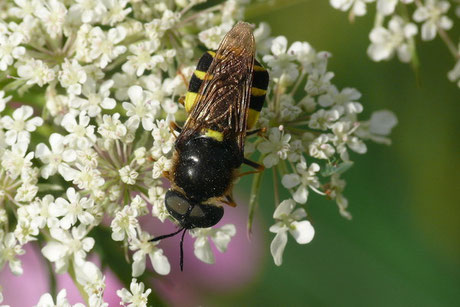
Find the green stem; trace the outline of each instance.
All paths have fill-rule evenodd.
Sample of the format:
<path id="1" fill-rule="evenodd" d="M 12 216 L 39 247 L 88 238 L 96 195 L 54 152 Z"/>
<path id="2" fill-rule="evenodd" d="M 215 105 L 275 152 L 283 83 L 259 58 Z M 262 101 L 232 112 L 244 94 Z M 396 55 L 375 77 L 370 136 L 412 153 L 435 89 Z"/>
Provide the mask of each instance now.
<path id="1" fill-rule="evenodd" d="M 86 292 L 83 287 L 77 280 L 73 261 L 70 261 L 69 266 L 68 272 L 79 291 L 87 306 L 88 304 L 89 306 L 89 298 Z"/>
<path id="2" fill-rule="evenodd" d="M 248 237 L 249 237 L 252 231 L 253 220 L 254 218 L 254 214 L 258 204 L 258 192 L 259 192 L 262 180 L 261 181 L 263 172 L 259 172 L 254 175 L 248 207 L 249 207 L 249 212 L 247 226 L 247 231 Z M 263 155 L 259 160 L 260 163 L 263 159 Z"/>

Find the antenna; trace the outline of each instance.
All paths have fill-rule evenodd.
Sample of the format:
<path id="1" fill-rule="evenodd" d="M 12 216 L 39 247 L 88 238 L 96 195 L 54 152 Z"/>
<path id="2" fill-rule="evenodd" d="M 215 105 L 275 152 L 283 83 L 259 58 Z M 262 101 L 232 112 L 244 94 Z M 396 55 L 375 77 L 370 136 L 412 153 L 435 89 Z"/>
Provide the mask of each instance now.
<path id="1" fill-rule="evenodd" d="M 167 238 L 174 236 L 183 230 L 184 230 L 184 228 L 180 228 L 178 231 L 165 235 L 163 235 L 158 237 L 152 238 L 154 239 L 149 240 L 149 242 L 156 241 Z M 183 236 L 182 237 L 183 239 Z"/>

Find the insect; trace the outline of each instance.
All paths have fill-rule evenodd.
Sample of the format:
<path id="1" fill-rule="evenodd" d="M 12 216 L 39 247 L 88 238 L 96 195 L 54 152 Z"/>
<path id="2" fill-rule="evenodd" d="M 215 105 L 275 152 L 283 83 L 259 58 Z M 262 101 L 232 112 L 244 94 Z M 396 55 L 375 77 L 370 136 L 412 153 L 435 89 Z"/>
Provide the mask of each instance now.
<path id="1" fill-rule="evenodd" d="M 243 175 L 237 171 L 243 163 L 255 168 L 257 172 L 263 170 L 263 166 L 244 158 L 244 145 L 246 136 L 261 130 L 250 131 L 255 125 L 264 102 L 269 79 L 268 73 L 255 58 L 255 43 L 251 25 L 240 21 L 227 33 L 215 52 L 209 51 L 202 56 L 190 81 L 188 91 L 185 97 L 184 106 L 189 115 L 182 129 L 174 123 L 170 125 L 178 134 L 175 143 L 172 171 L 164 174 L 171 183 L 171 188 L 166 192 L 165 205 L 169 213 L 181 226 L 176 232 L 154 238 L 152 242 L 182 233 L 180 245 L 180 266 L 183 271 L 183 241 L 186 230 L 210 227 L 218 223 L 225 213 L 222 204 L 236 206 L 231 196 L 233 183 L 236 178 Z"/>

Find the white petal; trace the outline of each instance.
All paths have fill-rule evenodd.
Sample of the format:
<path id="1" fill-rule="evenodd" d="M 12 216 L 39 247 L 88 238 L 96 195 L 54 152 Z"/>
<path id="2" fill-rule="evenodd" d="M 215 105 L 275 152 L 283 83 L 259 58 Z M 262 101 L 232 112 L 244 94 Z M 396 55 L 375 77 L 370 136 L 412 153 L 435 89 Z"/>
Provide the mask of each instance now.
<path id="1" fill-rule="evenodd" d="M 274 261 L 277 266 L 280 266 L 282 263 L 282 259 L 284 250 L 287 243 L 287 235 L 285 231 L 282 231 L 277 233 L 277 234 L 271 243 L 270 248 L 271 253 L 273 257 Z"/>
<path id="2" fill-rule="evenodd" d="M 152 256 L 150 253 L 150 259 L 152 263 L 154 269 L 157 273 L 161 275 L 165 275 L 169 274 L 170 270 L 170 264 L 166 256 L 163 255 L 163 250 L 161 249 L 157 249 L 153 254 Z"/>
<path id="3" fill-rule="evenodd" d="M 283 201 L 279 204 L 274 212 L 273 217 L 275 219 L 277 219 L 283 216 L 284 215 L 288 215 L 291 213 L 295 206 L 295 202 L 291 199 L 288 199 Z"/>
<path id="4" fill-rule="evenodd" d="M 313 227 L 309 221 L 305 220 L 303 221 L 290 223 L 292 224 L 290 225 L 295 227 L 295 228 L 289 230 L 291 234 L 299 244 L 306 244 L 312 241 L 315 232 Z"/>
<path id="5" fill-rule="evenodd" d="M 142 258 L 138 261 L 134 261 L 132 265 L 132 275 L 133 277 L 137 277 L 144 273 L 146 264 L 146 255 L 144 254 Z"/>
<path id="6" fill-rule="evenodd" d="M 308 194 L 308 190 L 306 186 L 300 185 L 302 186 L 299 186 L 295 193 L 293 195 L 293 199 L 297 202 L 301 204 L 305 204 L 307 202 Z"/>
<path id="7" fill-rule="evenodd" d="M 298 185 L 300 182 L 300 178 L 298 174 L 287 174 L 283 176 L 282 181 L 283 186 L 289 189 L 294 187 Z"/>
<path id="8" fill-rule="evenodd" d="M 41 249 L 42 253 L 49 261 L 54 262 L 61 258 L 65 256 L 66 252 L 66 248 L 61 244 L 55 241 L 49 241 L 46 246 Z"/>
<path id="9" fill-rule="evenodd" d="M 214 255 L 211 249 L 210 243 L 209 242 L 207 238 L 198 238 L 194 243 L 194 252 L 196 257 L 200 260 L 204 262 L 209 264 L 213 264 L 215 261 Z"/>

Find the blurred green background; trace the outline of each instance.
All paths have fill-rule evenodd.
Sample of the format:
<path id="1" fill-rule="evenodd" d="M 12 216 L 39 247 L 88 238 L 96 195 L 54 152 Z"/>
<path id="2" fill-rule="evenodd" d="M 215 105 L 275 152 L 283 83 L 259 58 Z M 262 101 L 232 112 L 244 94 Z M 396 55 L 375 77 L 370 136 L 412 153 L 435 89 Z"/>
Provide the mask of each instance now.
<path id="1" fill-rule="evenodd" d="M 353 155 L 354 166 L 345 176 L 347 187 L 345 194 L 349 200 L 353 221 L 347 221 L 339 216 L 335 203 L 313 196 L 308 203 L 309 218 L 315 226 L 316 236 L 310 245 L 299 246 L 290 237 L 282 267 L 276 267 L 269 256 L 269 242 L 274 235 L 267 233 L 266 258 L 261 271 L 250 285 L 239 291 L 223 295 L 210 295 L 207 305 L 228 306 L 459 306 L 460 302 L 460 158 L 460 88 L 447 80 L 447 72 L 453 68 L 454 62 L 446 47 L 438 37 L 432 42 L 416 42 L 420 59 L 419 86 L 410 66 L 395 59 L 381 63 L 372 62 L 367 56 L 368 36 L 373 24 L 374 5 L 370 6 L 370 15 L 356 19 L 354 24 L 349 23 L 347 14 L 333 9 L 326 0 L 305 0 L 272 9 L 250 10 L 246 19 L 250 22 L 267 21 L 272 27 L 273 35 L 285 35 L 291 43 L 297 40 L 307 41 L 317 50 L 326 50 L 333 53 L 328 69 L 335 72 L 334 85 L 355 87 L 364 94 L 361 100 L 365 110 L 362 118 L 368 118 L 373 110 L 390 109 L 396 113 L 399 123 L 392 133 L 393 146 L 386 146 L 369 143 L 367 155 Z M 272 224 L 273 200 L 268 192 L 261 200 L 257 218 L 268 227 Z M 448 32 L 455 41 L 460 37 L 458 30 Z M 249 193 L 249 188 L 244 192 L 244 184 L 239 184 L 240 193 Z M 264 181 L 271 188 L 269 174 Z"/>

